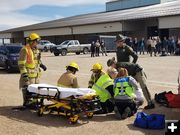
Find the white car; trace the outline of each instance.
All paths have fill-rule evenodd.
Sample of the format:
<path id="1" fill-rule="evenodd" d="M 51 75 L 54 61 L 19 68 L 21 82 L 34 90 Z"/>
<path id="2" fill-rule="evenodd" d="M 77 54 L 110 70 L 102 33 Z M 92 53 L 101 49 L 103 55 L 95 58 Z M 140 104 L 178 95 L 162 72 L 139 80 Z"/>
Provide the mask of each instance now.
<path id="1" fill-rule="evenodd" d="M 40 40 L 38 43 L 37 48 L 42 51 L 46 51 L 46 53 L 49 49 L 50 51 L 50 47 L 51 49 L 54 45 L 55 47 L 55 44 L 50 42 L 51 41 L 45 40 Z"/>

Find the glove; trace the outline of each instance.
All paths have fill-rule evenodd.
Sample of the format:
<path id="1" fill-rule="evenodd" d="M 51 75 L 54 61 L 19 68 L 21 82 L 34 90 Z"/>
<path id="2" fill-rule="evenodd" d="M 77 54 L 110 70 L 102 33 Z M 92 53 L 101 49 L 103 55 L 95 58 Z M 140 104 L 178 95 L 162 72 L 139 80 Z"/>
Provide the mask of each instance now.
<path id="1" fill-rule="evenodd" d="M 29 74 L 26 73 L 22 74 L 22 77 L 24 82 L 28 82 L 29 80 L 28 75 Z"/>
<path id="2" fill-rule="evenodd" d="M 47 69 L 47 68 L 44 64 L 40 64 L 40 66 L 45 72 Z"/>

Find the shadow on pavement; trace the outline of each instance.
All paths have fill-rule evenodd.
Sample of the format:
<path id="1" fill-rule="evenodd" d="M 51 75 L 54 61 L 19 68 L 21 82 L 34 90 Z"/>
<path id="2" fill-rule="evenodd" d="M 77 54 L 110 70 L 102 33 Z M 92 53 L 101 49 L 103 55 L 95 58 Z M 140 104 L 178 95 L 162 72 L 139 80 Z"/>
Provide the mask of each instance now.
<path id="1" fill-rule="evenodd" d="M 168 108 L 158 104 L 155 105 L 157 106 L 153 109 L 145 110 L 143 109 L 142 111 L 148 114 L 164 114 L 167 121 L 168 120 L 175 120 L 180 119 L 180 108 Z"/>
<path id="2" fill-rule="evenodd" d="M 27 109 L 25 110 L 12 110 L 17 106 L 8 106 L 2 107 L 1 105 L 0 110 L 0 115 L 3 116 L 7 117 L 8 119 L 12 119 L 12 120 L 31 123 L 39 125 L 41 125 L 49 127 L 74 127 L 81 126 L 88 123 L 87 119 L 83 122 L 81 119 L 81 117 L 77 124 L 70 124 L 68 123 L 68 119 L 66 117 L 50 114 L 46 114 L 41 117 L 37 116 L 37 113 L 35 111 Z"/>

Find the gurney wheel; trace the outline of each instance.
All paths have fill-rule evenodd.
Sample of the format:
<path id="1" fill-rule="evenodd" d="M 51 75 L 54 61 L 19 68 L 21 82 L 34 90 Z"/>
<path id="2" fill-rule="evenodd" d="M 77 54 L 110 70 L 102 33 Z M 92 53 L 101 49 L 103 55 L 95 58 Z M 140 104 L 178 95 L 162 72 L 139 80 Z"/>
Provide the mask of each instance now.
<path id="1" fill-rule="evenodd" d="M 37 112 L 37 114 L 40 118 L 42 116 L 44 111 L 44 107 L 40 107 Z"/>
<path id="2" fill-rule="evenodd" d="M 70 124 L 73 124 L 77 123 L 77 122 L 79 118 L 79 116 L 77 115 L 73 115 L 75 116 L 70 117 L 68 121 L 69 121 Z"/>
<path id="3" fill-rule="evenodd" d="M 93 117 L 94 113 L 92 112 L 87 112 L 86 115 L 88 119 L 91 119 Z"/>

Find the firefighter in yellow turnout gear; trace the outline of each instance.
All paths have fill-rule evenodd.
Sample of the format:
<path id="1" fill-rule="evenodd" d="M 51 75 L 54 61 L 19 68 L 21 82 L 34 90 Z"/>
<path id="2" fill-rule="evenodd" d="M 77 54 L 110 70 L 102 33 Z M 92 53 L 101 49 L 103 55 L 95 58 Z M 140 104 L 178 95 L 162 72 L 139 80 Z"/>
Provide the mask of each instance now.
<path id="1" fill-rule="evenodd" d="M 38 42 L 39 39 L 40 41 L 40 36 L 38 34 L 34 33 L 32 33 L 27 39 L 28 44 L 27 44 L 21 49 L 19 58 L 18 63 L 18 64 L 20 71 L 21 76 L 20 77 L 19 84 L 19 88 L 22 89 L 23 99 L 23 106 L 27 106 L 27 86 L 30 84 L 35 84 L 39 83 L 39 78 L 41 74 L 40 66 L 43 70 L 46 70 L 46 66 L 42 64 L 40 58 L 41 60 L 41 55 L 39 51 L 36 46 L 37 46 Z"/>
<path id="2" fill-rule="evenodd" d="M 94 73 L 91 76 L 91 78 L 89 82 L 89 88 L 91 88 L 95 90 L 97 95 L 99 96 L 102 108 L 102 111 L 96 112 L 99 113 L 108 113 L 113 111 L 114 109 L 113 103 L 110 100 L 113 94 L 113 85 L 114 85 L 113 81 L 108 74 L 105 73 L 102 69 L 102 65 L 98 63 L 97 63 L 95 64 L 94 64 L 92 69 L 90 70 Z"/>
<path id="3" fill-rule="evenodd" d="M 63 74 L 62 74 L 58 80 L 57 85 L 60 87 L 74 88 L 78 88 L 79 87 L 76 75 L 75 75 L 78 70 L 79 72 L 79 67 L 77 63 L 73 62 L 71 63 L 67 66 L 66 65 L 66 69 L 67 71 Z"/>

